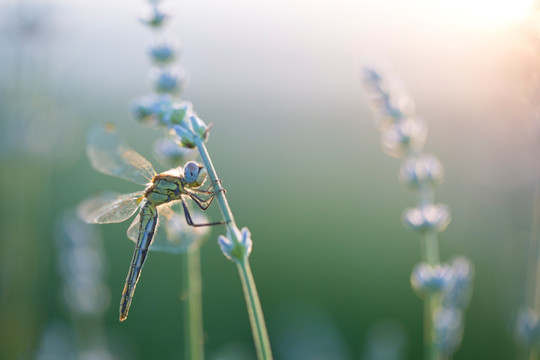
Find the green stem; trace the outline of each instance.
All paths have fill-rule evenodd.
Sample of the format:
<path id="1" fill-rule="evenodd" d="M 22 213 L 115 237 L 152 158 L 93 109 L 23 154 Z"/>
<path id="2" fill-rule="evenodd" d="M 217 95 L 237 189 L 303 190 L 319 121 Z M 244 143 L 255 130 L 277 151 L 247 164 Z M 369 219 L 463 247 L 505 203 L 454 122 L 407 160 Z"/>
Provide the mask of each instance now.
<path id="1" fill-rule="evenodd" d="M 271 360 L 272 356 L 270 344 L 262 310 L 255 283 L 249 264 L 247 256 L 241 259 L 236 259 L 239 271 L 243 289 L 246 300 L 251 327 L 258 358 L 260 360 Z M 239 246 L 241 240 L 239 237 L 241 233 L 237 226 L 225 195 L 225 192 L 220 182 L 205 145 L 200 139 L 196 144 L 202 160 L 214 187 L 217 200 L 228 230 L 228 234 L 233 242 Z"/>
<path id="2" fill-rule="evenodd" d="M 218 177 L 212 162 L 205 145 L 203 141 L 198 141 L 196 145 L 198 149 L 202 160 L 210 178 L 216 194 L 216 198 L 220 207 L 221 212 L 224 219 L 229 232 L 234 233 L 234 231 L 237 227 L 233 217 L 232 213 L 225 195 L 225 190 L 224 190 Z M 233 239 L 234 242 L 238 239 Z"/>
<path id="3" fill-rule="evenodd" d="M 437 235 L 436 231 L 428 231 L 423 235 L 424 251 L 424 256 L 423 261 L 427 262 L 429 265 L 433 266 L 438 264 L 440 260 L 439 259 L 439 255 Z"/>
<path id="4" fill-rule="evenodd" d="M 442 353 L 439 352 L 433 340 L 433 317 L 435 312 L 439 305 L 439 300 L 437 295 L 428 295 L 424 300 L 424 333 L 425 355 L 426 360 L 438 360 L 442 359 Z M 434 231 L 428 231 L 423 236 L 423 252 L 423 261 L 433 266 L 439 263 L 439 255 L 437 237 L 437 233 Z"/>
<path id="5" fill-rule="evenodd" d="M 261 306 L 253 277 L 247 257 L 244 260 L 238 263 L 238 267 L 246 300 L 252 331 L 256 347 L 258 359 L 263 359 L 268 360 L 272 359 L 271 349 Z"/>
<path id="6" fill-rule="evenodd" d="M 537 360 L 538 358 L 538 352 L 536 348 L 535 347 L 531 347 L 529 351 L 529 353 L 526 359 L 533 360 Z"/>
<path id="7" fill-rule="evenodd" d="M 425 347 L 427 360 L 441 360 L 445 359 L 444 353 L 439 350 L 434 341 L 433 326 L 433 317 L 437 308 L 440 306 L 440 300 L 439 296 L 435 295 L 431 295 L 426 298 L 424 303 L 426 314 L 424 322 L 426 334 L 425 338 L 426 340 Z"/>
<path id="8" fill-rule="evenodd" d="M 532 226 L 529 247 L 529 260 L 527 272 L 526 299 L 527 304 L 536 314 L 540 314 L 540 287 L 536 284 L 540 278 L 540 203 L 540 178 L 537 170 L 535 180 L 533 197 Z M 526 359 L 533 360 L 538 359 L 538 347 L 532 345 L 527 351 Z"/>
<path id="9" fill-rule="evenodd" d="M 202 305 L 201 267 L 200 258 L 200 248 L 196 245 L 184 254 L 183 269 L 184 319 L 185 345 L 185 358 L 189 360 L 204 360 L 204 337 L 203 328 Z"/>
<path id="10" fill-rule="evenodd" d="M 428 295 L 424 300 L 424 334 L 425 356 L 425 360 L 439 360 L 443 359 L 443 354 L 438 350 L 434 341 L 433 326 L 433 317 L 440 301 L 438 295 Z M 439 254 L 437 234 L 436 230 L 432 230 L 424 233 L 422 237 L 422 261 L 425 262 L 431 266 L 437 265 L 440 261 Z M 430 186 L 426 185 L 420 187 L 418 195 L 418 202 L 419 206 L 423 206 L 433 203 L 433 192 Z"/>
<path id="11" fill-rule="evenodd" d="M 540 278 L 540 240 L 539 242 L 540 234 L 540 221 L 539 217 L 540 213 L 540 179 L 536 179 L 535 184 L 532 226 L 530 246 L 533 259 L 532 259 L 530 267 L 530 279 L 529 283 L 531 295 L 528 296 L 533 299 L 530 302 L 531 306 L 537 314 L 540 313 L 540 287 L 537 286 L 537 283 Z"/>
<path id="12" fill-rule="evenodd" d="M 433 359 L 431 342 L 432 344 L 432 313 L 431 300 L 431 296 L 429 296 L 424 299 L 423 308 L 424 306 L 424 320 L 423 318 L 424 326 L 424 356 L 426 360 L 430 360 Z"/>

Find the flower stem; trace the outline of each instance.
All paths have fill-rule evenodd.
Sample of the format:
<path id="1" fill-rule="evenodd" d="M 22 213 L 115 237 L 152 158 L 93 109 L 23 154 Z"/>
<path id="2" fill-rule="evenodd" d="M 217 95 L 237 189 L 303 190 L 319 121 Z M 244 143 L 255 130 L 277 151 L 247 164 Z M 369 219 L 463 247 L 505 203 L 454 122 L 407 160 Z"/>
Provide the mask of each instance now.
<path id="1" fill-rule="evenodd" d="M 530 255 L 527 274 L 528 280 L 526 287 L 526 300 L 527 304 L 536 314 L 540 314 L 540 287 L 536 284 L 540 278 L 540 221 L 539 217 L 540 211 L 540 179 L 537 169 L 534 186 L 533 201 L 533 212 L 532 227 L 529 246 L 529 251 Z M 534 360 L 538 358 L 538 346 L 530 346 L 527 350 L 529 354 L 525 357 L 530 360 Z"/>
<path id="2" fill-rule="evenodd" d="M 530 288 L 530 293 L 529 298 L 531 298 L 530 302 L 531 306 L 537 314 L 540 313 L 540 287 L 537 286 L 537 283 L 540 278 L 540 235 L 540 221 L 539 217 L 540 211 L 540 179 L 535 180 L 533 215 L 531 237 L 530 244 L 532 260 L 530 263 L 530 278 L 529 282 Z"/>
<path id="3" fill-rule="evenodd" d="M 184 255 L 183 267 L 184 305 L 184 320 L 185 342 L 185 358 L 191 360 L 204 360 L 204 339 L 203 328 L 202 305 L 201 270 L 200 257 L 200 248 L 196 246 L 187 251 Z"/>
<path id="4" fill-rule="evenodd" d="M 433 325 L 433 317 L 436 310 L 439 306 L 439 300 L 437 295 L 431 294 L 424 299 L 424 333 L 425 355 L 426 360 L 442 360 L 442 353 L 439 352 L 434 342 Z M 428 231 L 423 236 L 423 247 L 422 252 L 423 261 L 433 266 L 439 262 L 439 256 L 437 238 L 437 233 L 434 231 Z"/>
<path id="5" fill-rule="evenodd" d="M 233 215 L 225 195 L 225 192 L 218 177 L 212 162 L 205 145 L 203 141 L 197 140 L 196 145 L 199 151 L 202 160 L 210 178 L 216 195 L 216 198 L 219 204 L 222 215 L 226 223 L 229 232 L 233 233 L 235 232 L 230 230 L 238 229 L 233 217 Z M 238 239 L 232 239 L 235 241 Z"/>
<path id="6" fill-rule="evenodd" d="M 248 258 L 245 258 L 244 260 L 238 263 L 238 268 L 242 282 L 242 286 L 244 290 L 253 335 L 256 347 L 258 359 L 270 360 L 272 357 L 270 345 L 263 314 L 253 276 L 249 264 Z"/>
<path id="7" fill-rule="evenodd" d="M 424 299 L 424 334 L 425 356 L 425 360 L 442 360 L 443 356 L 441 352 L 438 350 L 434 341 L 433 326 L 434 315 L 436 310 L 439 306 L 439 301 L 438 296 L 431 294 Z M 437 233 L 435 230 L 431 230 L 424 233 L 422 237 L 422 261 L 432 266 L 434 266 L 440 262 L 439 255 Z M 422 206 L 433 202 L 433 190 L 428 186 L 424 186 L 419 189 L 418 200 L 419 205 Z"/>
<path id="8" fill-rule="evenodd" d="M 255 345 L 257 352 L 257 356 L 259 360 L 271 360 L 272 356 L 270 344 L 268 335 L 260 302 L 247 256 L 236 260 L 246 301 Z M 241 240 L 238 237 L 241 233 L 236 224 L 232 213 L 226 198 L 225 193 L 211 160 L 205 145 L 203 141 L 197 140 L 195 143 L 199 151 L 201 158 L 210 178 L 215 191 L 217 200 L 228 230 L 228 234 L 233 242 L 239 244 Z"/>

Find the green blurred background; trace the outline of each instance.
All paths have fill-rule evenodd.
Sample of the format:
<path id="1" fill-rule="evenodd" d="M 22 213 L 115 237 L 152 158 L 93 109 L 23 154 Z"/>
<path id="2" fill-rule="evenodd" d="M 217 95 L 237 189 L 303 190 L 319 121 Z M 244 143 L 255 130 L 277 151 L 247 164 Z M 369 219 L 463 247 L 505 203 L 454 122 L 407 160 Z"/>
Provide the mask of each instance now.
<path id="1" fill-rule="evenodd" d="M 384 60 L 416 100 L 418 113 L 426 119 L 430 130 L 425 150 L 439 157 L 446 169 L 445 181 L 436 194 L 436 200 L 449 205 L 454 219 L 439 241 L 443 260 L 465 254 L 476 266 L 473 299 L 467 315 L 463 344 L 454 359 L 520 359 L 512 334 L 514 315 L 524 303 L 533 201 L 533 181 L 538 165 L 539 33 L 531 1 L 441 3 L 416 0 L 404 5 L 396 1 L 228 1 L 188 1 L 168 2 L 175 17 L 169 33 L 181 38 L 181 64 L 189 71 L 191 82 L 183 97 L 193 102 L 199 117 L 214 124 L 208 146 L 239 226 L 248 226 L 255 240 L 251 260 L 276 359 L 297 359 L 303 346 L 328 347 L 322 359 L 361 359 L 374 325 L 391 318 L 393 328 L 404 332 L 405 358 L 418 360 L 422 353 L 422 304 L 409 285 L 410 269 L 420 261 L 419 239 L 401 225 L 401 214 L 416 198 L 397 181 L 399 162 L 381 153 L 378 133 L 361 87 L 360 70 L 364 62 Z M 151 34 L 136 20 L 148 4 L 124 0 L 83 2 L 2 0 L 0 4 L 0 154 L 1 158 L 0 287 L 0 359 L 35 359 L 51 324 L 63 324 L 69 333 L 72 320 L 61 292 L 57 239 L 60 217 L 96 190 L 135 191 L 138 186 L 94 172 L 84 154 L 84 136 L 92 125 L 114 121 L 124 139 L 155 164 L 150 148 L 161 132 L 136 123 L 128 114 L 128 101 L 149 91 L 147 48 Z M 106 336 L 117 359 L 170 359 L 183 357 L 180 257 L 151 252 L 140 281 L 129 319 L 124 323 L 117 322 L 118 303 L 134 245 L 124 236 L 129 223 L 101 226 L 110 303 L 103 317 Z M 215 241 L 222 230 L 216 228 L 202 249 L 204 316 L 208 359 L 223 359 L 230 350 L 232 360 L 255 358 L 245 303 L 235 266 L 222 255 Z M 209 216 L 216 220 L 220 213 L 214 208 Z"/>

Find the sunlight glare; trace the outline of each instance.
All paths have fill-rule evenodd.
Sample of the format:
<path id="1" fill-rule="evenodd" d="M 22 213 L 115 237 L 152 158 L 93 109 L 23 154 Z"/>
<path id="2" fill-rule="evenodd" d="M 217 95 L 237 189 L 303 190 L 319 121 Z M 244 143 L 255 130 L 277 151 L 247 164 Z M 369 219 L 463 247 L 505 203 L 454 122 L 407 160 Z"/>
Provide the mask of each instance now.
<path id="1" fill-rule="evenodd" d="M 453 8 L 457 21 L 472 21 L 475 25 L 498 26 L 511 25 L 525 20 L 534 10 L 534 6 L 535 0 L 455 0 Z"/>

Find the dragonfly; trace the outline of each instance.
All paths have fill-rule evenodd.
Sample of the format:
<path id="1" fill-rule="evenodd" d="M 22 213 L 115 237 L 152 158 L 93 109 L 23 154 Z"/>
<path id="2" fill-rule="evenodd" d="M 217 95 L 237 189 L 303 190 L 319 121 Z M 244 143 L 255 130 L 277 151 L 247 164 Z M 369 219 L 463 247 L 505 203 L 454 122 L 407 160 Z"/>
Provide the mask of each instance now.
<path id="1" fill-rule="evenodd" d="M 78 208 L 78 213 L 83 220 L 89 223 L 119 223 L 127 220 L 139 211 L 127 232 L 127 236 L 136 243 L 134 252 L 122 294 L 120 305 L 120 321 L 126 320 L 140 275 L 150 247 L 154 250 L 167 249 L 167 243 L 174 235 L 174 231 L 168 231 L 167 223 L 179 216 L 170 207 L 179 202 L 182 206 L 187 225 L 198 227 L 225 224 L 224 221 L 205 223 L 194 223 L 185 200 L 189 198 L 202 210 L 207 210 L 215 196 L 212 184 L 203 189 L 207 174 L 205 168 L 199 163 L 192 161 L 187 162 L 184 167 L 174 168 L 162 173 L 157 174 L 150 162 L 133 150 L 117 136 L 114 125 L 109 124 L 94 129 L 88 134 L 87 155 L 93 167 L 104 174 L 115 176 L 145 186 L 145 190 L 124 194 L 109 192 L 102 193 L 83 201 Z M 163 233 L 156 231 L 159 223 L 166 224 Z"/>

